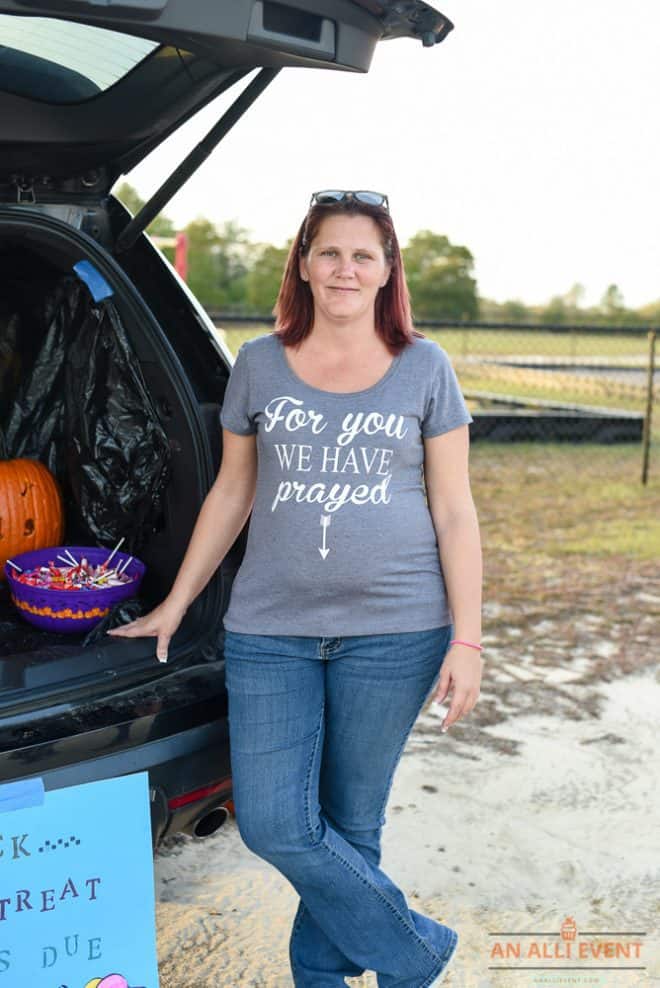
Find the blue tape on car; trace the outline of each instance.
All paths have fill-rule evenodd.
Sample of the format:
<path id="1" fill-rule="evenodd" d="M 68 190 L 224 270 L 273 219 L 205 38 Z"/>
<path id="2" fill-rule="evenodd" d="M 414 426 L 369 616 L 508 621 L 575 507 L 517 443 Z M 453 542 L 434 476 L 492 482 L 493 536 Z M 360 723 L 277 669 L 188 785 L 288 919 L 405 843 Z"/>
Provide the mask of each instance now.
<path id="1" fill-rule="evenodd" d="M 99 302 L 113 295 L 113 290 L 105 279 L 89 260 L 84 260 L 74 264 L 73 269 L 81 280 L 86 284 L 90 291 L 95 302 Z"/>
<path id="2" fill-rule="evenodd" d="M 45 798 L 44 781 L 39 777 L 7 783 L 0 785 L 0 813 L 8 811 L 43 805 Z"/>

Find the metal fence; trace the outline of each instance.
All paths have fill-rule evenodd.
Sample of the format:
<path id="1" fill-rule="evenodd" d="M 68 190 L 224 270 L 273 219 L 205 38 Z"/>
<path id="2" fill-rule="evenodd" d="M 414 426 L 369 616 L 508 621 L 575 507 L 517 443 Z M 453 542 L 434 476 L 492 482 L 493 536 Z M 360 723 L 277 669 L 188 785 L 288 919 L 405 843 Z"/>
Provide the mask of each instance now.
<path id="1" fill-rule="evenodd" d="M 609 474 L 613 468 L 618 476 L 647 484 L 660 476 L 660 416 L 652 412 L 660 394 L 660 383 L 655 372 L 656 329 L 585 325 L 577 326 L 419 320 L 415 326 L 438 343 L 448 352 L 474 420 L 470 428 L 473 456 L 500 454 L 507 458 L 524 456 L 538 461 L 537 469 L 554 470 L 561 461 L 574 462 L 578 475 L 587 462 Z M 211 316 L 234 354 L 243 340 L 270 330 L 273 317 L 240 317 L 214 312 Z"/>

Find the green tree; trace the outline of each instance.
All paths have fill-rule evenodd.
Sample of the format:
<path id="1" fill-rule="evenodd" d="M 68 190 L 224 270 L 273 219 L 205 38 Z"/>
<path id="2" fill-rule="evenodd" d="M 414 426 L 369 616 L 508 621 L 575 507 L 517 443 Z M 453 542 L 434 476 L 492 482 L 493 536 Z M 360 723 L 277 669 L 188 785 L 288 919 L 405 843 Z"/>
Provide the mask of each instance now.
<path id="1" fill-rule="evenodd" d="M 499 308 L 499 318 L 503 321 L 514 323 L 529 321 L 530 315 L 528 306 L 518 299 L 504 301 Z"/>
<path id="2" fill-rule="evenodd" d="M 548 303 L 543 309 L 541 315 L 541 322 L 547 324 L 564 324 L 569 321 L 565 297 L 561 295 L 557 295 L 552 297 Z"/>
<path id="3" fill-rule="evenodd" d="M 622 321 L 625 317 L 626 311 L 623 296 L 620 290 L 616 284 L 610 284 L 607 288 L 602 297 L 600 303 L 600 311 L 607 321 L 613 322 Z"/>
<path id="4" fill-rule="evenodd" d="M 421 318 L 476 319 L 478 314 L 478 302 L 476 290 L 476 280 L 472 277 L 473 257 L 467 247 L 451 244 L 447 237 L 424 229 L 415 234 L 403 250 L 404 264 L 415 316 Z"/>
<path id="5" fill-rule="evenodd" d="M 289 252 L 292 239 L 283 247 L 279 248 L 269 244 L 261 244 L 255 245 L 250 265 L 246 278 L 246 301 L 252 311 L 259 314 L 270 314 L 276 301 Z"/>
<path id="6" fill-rule="evenodd" d="M 655 301 L 648 303 L 637 310 L 637 314 L 640 320 L 642 325 L 660 326 L 660 299 L 655 300 Z"/>
<path id="7" fill-rule="evenodd" d="M 193 292 L 204 306 L 234 312 L 244 312 L 246 307 L 246 279 L 250 264 L 251 246 L 246 231 L 234 221 L 227 222 L 218 228 L 209 220 L 199 216 L 184 228 L 188 238 L 188 261 L 189 269 L 188 282 Z"/>
<path id="8" fill-rule="evenodd" d="M 598 317 L 589 309 L 581 305 L 585 292 L 584 286 L 580 282 L 575 282 L 568 291 L 561 295 L 554 295 L 547 304 L 541 307 L 540 314 L 540 321 L 549 324 L 578 325 L 587 321 L 598 321 Z"/>
<path id="9" fill-rule="evenodd" d="M 640 312 L 630 309 L 625 306 L 622 293 L 616 284 L 610 284 L 603 295 L 601 300 L 599 309 L 600 319 L 610 324 L 617 325 L 637 326 L 646 324 L 644 318 Z"/>

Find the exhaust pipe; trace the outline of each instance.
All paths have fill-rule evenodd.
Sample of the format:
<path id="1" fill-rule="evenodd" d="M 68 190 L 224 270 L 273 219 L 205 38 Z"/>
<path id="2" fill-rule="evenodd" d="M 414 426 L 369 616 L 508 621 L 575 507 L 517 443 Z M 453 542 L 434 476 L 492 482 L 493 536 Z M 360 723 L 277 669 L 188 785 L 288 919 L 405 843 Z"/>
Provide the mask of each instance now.
<path id="1" fill-rule="evenodd" d="M 206 809 L 201 816 L 189 822 L 182 830 L 186 834 L 200 838 L 208 837 L 218 830 L 225 822 L 229 815 L 229 811 L 225 805 L 220 805 L 211 809 Z"/>

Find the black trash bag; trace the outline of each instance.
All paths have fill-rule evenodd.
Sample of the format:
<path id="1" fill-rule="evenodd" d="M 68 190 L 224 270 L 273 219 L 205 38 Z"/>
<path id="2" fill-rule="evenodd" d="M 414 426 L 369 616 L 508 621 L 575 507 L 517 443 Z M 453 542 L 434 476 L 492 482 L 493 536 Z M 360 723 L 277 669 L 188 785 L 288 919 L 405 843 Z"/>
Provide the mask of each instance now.
<path id="1" fill-rule="evenodd" d="M 41 300 L 45 331 L 28 373 L 24 376 L 4 429 L 8 457 L 31 457 L 44 463 L 59 481 L 65 501 L 67 537 L 110 546 L 125 538 L 122 549 L 137 556 L 154 529 L 170 474 L 170 452 L 168 440 L 149 395 L 135 355 L 111 297 L 96 303 L 86 285 L 73 276 L 63 276 Z"/>
<path id="2" fill-rule="evenodd" d="M 68 349 L 65 380 L 65 415 L 67 442 L 67 473 L 74 499 L 93 538 L 101 544 L 113 545 L 123 536 L 125 540 L 122 550 L 137 554 L 153 530 L 162 506 L 161 499 L 170 478 L 170 450 L 168 440 L 146 387 L 134 352 L 131 347 L 113 302 L 108 299 L 88 308 Z"/>
<path id="3" fill-rule="evenodd" d="M 24 457 L 39 460 L 50 470 L 62 485 L 66 485 L 65 449 L 66 441 L 64 417 L 65 367 L 68 344 L 72 326 L 81 321 L 84 312 L 82 291 L 67 292 L 67 286 L 61 282 L 43 294 L 39 313 L 30 312 L 28 322 L 32 324 L 35 318 L 43 323 L 44 332 L 36 358 L 21 383 L 11 405 L 4 429 L 6 448 L 10 458 Z M 4 342 L 6 349 L 10 344 L 9 335 L 5 333 Z"/>

